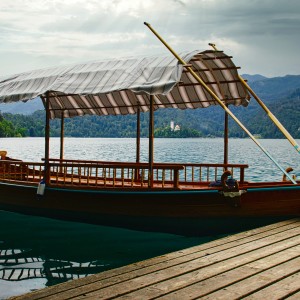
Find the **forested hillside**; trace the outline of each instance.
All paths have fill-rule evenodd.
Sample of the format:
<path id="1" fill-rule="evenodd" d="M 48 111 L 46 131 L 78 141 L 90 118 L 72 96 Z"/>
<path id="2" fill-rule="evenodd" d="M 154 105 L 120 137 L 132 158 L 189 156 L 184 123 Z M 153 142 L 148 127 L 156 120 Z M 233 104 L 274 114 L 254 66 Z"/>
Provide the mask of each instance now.
<path id="1" fill-rule="evenodd" d="M 261 75 L 243 75 L 248 81 L 250 85 L 282 123 L 295 138 L 300 138 L 300 76 L 290 76 L 271 78 L 267 78 Z M 162 109 L 155 112 L 155 136 L 160 137 L 219 137 L 223 136 L 224 119 L 224 111 L 219 107 L 214 106 L 205 109 L 189 110 Z M 129 115 L 127 116 L 90 116 L 78 117 L 65 120 L 65 135 L 75 137 L 136 137 L 136 115 Z M 44 128 L 45 112 L 40 110 L 28 115 L 20 114 L 19 107 L 24 108 L 27 104 L 22 104 L 15 108 L 19 113 L 4 112 L 0 114 L 0 136 L 44 136 Z M 229 107 L 252 133 L 265 138 L 281 138 L 284 136 L 269 119 L 259 105 L 252 98 L 248 107 Z M 246 137 L 245 133 L 230 119 L 229 133 L 231 137 Z M 148 136 L 148 113 L 141 113 L 141 135 L 144 137 Z M 51 123 L 51 136 L 60 136 L 60 120 L 53 120 Z M 180 126 L 180 130 L 176 131 L 171 131 L 170 126 L 171 121 Z M 41 107 L 36 101 L 32 101 L 35 107 Z M 24 110 L 28 113 L 28 108 Z M 27 108 L 30 105 L 29 100 Z M 3 104 L 0 108 L 3 110 Z"/>

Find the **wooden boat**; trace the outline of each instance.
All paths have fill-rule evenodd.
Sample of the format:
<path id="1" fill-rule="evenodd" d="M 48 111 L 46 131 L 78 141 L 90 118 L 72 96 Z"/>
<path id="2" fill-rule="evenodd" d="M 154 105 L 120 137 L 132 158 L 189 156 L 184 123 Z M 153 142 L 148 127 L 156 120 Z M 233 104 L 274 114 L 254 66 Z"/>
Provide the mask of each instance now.
<path id="1" fill-rule="evenodd" d="M 2 150 L 0 164 L 0 208 L 24 213 L 146 230 L 164 231 L 185 234 L 199 234 L 222 233 L 241 230 L 281 219 L 300 215 L 300 184 L 289 174 L 289 170 L 283 169 L 268 152 L 228 109 L 228 105 L 248 105 L 250 94 L 254 97 L 287 137 L 295 149 L 299 152 L 299 146 L 246 83 L 238 74 L 236 67 L 229 56 L 212 45 L 214 50 L 182 52 L 179 56 L 168 46 L 174 56 L 155 56 L 99 61 L 76 65 L 32 71 L 3 78 L 0 84 L 0 103 L 26 101 L 40 96 L 44 104 L 46 112 L 45 141 L 45 156 L 42 162 L 26 162 L 7 158 L 7 153 Z M 224 152 L 224 161 L 214 164 L 200 163 L 155 163 L 153 149 L 154 110 L 162 108 L 195 109 L 205 108 L 211 105 L 220 105 L 225 111 Z M 65 117 L 81 116 L 87 114 L 104 115 L 137 114 L 137 153 L 135 162 L 116 162 L 64 159 L 63 154 L 63 122 Z M 283 180 L 279 182 L 249 182 L 244 179 L 248 164 L 229 164 L 228 159 L 228 114 L 237 122 L 283 173 Z M 139 153 L 139 116 L 141 112 L 149 112 L 149 162 L 140 162 Z M 49 119 L 60 118 L 62 122 L 61 150 L 59 158 L 49 158 L 50 124 Z"/>

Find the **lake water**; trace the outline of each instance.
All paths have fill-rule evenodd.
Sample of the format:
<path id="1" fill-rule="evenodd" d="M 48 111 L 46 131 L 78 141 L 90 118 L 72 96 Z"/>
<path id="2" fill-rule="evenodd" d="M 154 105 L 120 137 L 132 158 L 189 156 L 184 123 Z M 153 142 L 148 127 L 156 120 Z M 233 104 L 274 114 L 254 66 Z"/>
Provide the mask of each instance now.
<path id="1" fill-rule="evenodd" d="M 218 236 L 198 237 L 187 237 L 162 233 L 140 232 L 130 230 L 55 220 L 46 218 L 26 216 L 8 212 L 0 211 L 0 299 L 4 299 L 61 282 L 114 268 L 209 241 L 218 238 Z M 198 139 L 155 139 L 155 145 L 154 156 L 155 162 L 185 162 L 214 163 L 223 161 L 223 139 Z M 135 139 L 65 138 L 65 159 L 109 160 L 120 161 L 135 161 Z M 269 181 L 280 180 L 282 174 L 256 145 L 249 139 L 229 139 L 229 163 L 248 163 L 250 168 L 246 170 L 246 180 L 257 181 L 262 178 Z M 7 150 L 9 157 L 17 158 L 27 161 L 40 161 L 44 156 L 44 138 L 6 138 L 0 140 L 0 150 Z M 293 167 L 296 175 L 300 176 L 299 156 L 287 140 L 258 140 L 268 150 L 283 168 Z M 51 157 L 59 157 L 59 138 L 51 138 L 50 145 Z M 141 161 L 148 161 L 148 139 L 141 139 Z"/>

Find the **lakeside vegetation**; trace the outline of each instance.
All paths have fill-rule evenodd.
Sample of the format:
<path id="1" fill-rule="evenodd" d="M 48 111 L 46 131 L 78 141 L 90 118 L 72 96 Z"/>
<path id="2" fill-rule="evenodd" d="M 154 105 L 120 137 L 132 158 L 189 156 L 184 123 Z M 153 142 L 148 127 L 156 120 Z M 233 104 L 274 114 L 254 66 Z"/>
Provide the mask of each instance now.
<path id="1" fill-rule="evenodd" d="M 103 117 L 95 116 L 89 116 L 77 117 L 70 119 L 65 119 L 65 136 L 74 137 L 136 137 L 136 116 L 129 115 L 127 116 L 107 116 Z M 0 137 L 39 137 L 44 136 L 45 112 L 43 111 L 35 111 L 32 115 L 26 116 L 27 115 L 5 113 L 0 115 Z M 156 127 L 154 133 L 155 137 L 175 138 L 196 137 L 202 137 L 203 135 L 200 131 L 183 126 L 180 130 L 176 131 L 172 130 L 168 124 L 168 121 L 162 121 L 160 117 L 156 124 L 160 127 Z M 148 113 L 141 114 L 141 137 L 148 137 Z M 50 120 L 51 136 L 56 137 L 60 136 L 60 129 L 61 125 L 60 120 Z M 168 119 L 168 115 L 164 117 Z"/>

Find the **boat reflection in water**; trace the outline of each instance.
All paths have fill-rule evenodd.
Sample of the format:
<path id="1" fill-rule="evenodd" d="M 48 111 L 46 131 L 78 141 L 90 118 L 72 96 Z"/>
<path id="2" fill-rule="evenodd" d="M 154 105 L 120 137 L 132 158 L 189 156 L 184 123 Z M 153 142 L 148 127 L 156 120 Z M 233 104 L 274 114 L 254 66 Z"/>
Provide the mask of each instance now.
<path id="1" fill-rule="evenodd" d="M 88 262 L 78 262 L 31 256 L 32 250 L 30 249 L 2 249 L 0 252 L 0 279 L 10 281 L 17 281 L 42 278 L 47 278 L 47 286 L 70 280 L 85 277 L 100 272 L 103 268 L 103 264 L 96 262 L 98 261 Z"/>

